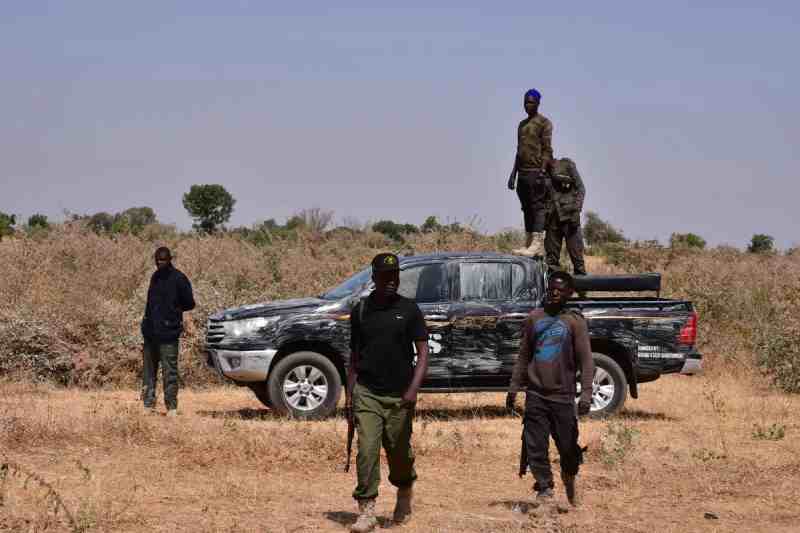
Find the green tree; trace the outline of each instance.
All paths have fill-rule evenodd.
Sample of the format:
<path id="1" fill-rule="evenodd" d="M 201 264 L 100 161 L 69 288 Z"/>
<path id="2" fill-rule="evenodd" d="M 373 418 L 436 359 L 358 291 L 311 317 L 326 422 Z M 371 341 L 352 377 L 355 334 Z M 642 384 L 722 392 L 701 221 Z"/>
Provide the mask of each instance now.
<path id="1" fill-rule="evenodd" d="M 88 227 L 96 233 L 110 233 L 112 229 L 115 220 L 114 216 L 106 212 L 99 212 L 92 215 L 88 218 Z"/>
<path id="2" fill-rule="evenodd" d="M 153 209 L 147 206 L 130 208 L 115 216 L 121 227 L 126 227 L 131 233 L 138 234 L 145 226 L 157 223 L 157 218 Z M 122 222 L 123 218 L 125 222 Z"/>
<path id="3" fill-rule="evenodd" d="M 430 215 L 432 216 L 428 216 L 420 228 L 421 231 L 426 233 L 431 232 L 438 231 L 442 229 L 442 227 L 438 220 L 436 216 Z"/>
<path id="4" fill-rule="evenodd" d="M 195 222 L 193 226 L 196 230 L 206 233 L 213 233 L 220 226 L 229 220 L 236 202 L 232 195 L 221 185 L 215 184 L 206 184 L 202 185 L 193 185 L 188 193 L 183 194 L 183 205 Z"/>
<path id="5" fill-rule="evenodd" d="M 706 241 L 701 237 L 693 233 L 672 233 L 670 239 L 670 247 L 675 248 L 693 248 L 704 249 L 706 245 Z"/>
<path id="6" fill-rule="evenodd" d="M 748 247 L 748 253 L 764 254 L 771 253 L 774 251 L 774 241 L 773 237 L 765 234 L 754 234 Z"/>
<path id="7" fill-rule="evenodd" d="M 15 229 L 14 227 L 16 223 L 16 216 L 0 212 L 0 241 L 5 236 L 13 235 Z"/>
<path id="8" fill-rule="evenodd" d="M 601 219 L 598 214 L 592 211 L 587 211 L 585 215 L 585 219 L 583 227 L 583 233 L 587 246 L 593 246 L 616 243 L 624 243 L 628 241 L 624 236 L 622 230 L 615 228 L 609 223 Z"/>
<path id="9" fill-rule="evenodd" d="M 372 230 L 381 233 L 394 240 L 402 242 L 404 241 L 404 234 L 418 233 L 419 229 L 415 226 L 411 224 L 399 224 L 389 220 L 382 220 L 372 225 Z"/>
<path id="10" fill-rule="evenodd" d="M 27 226 L 32 229 L 35 228 L 47 229 L 49 226 L 48 217 L 42 214 L 36 214 L 31 215 L 28 219 Z"/>

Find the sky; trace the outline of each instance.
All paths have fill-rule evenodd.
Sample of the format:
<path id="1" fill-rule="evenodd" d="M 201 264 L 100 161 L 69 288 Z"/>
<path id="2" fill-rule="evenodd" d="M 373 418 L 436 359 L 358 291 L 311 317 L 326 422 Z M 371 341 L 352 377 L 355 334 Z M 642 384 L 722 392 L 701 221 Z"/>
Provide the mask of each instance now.
<path id="1" fill-rule="evenodd" d="M 667 241 L 671 232 L 695 232 L 712 244 L 746 245 L 754 233 L 770 234 L 781 249 L 800 244 L 800 216 L 795 206 L 800 196 L 800 104 L 797 99 L 800 4 L 793 2 L 571 2 L 403 2 L 401 7 L 381 7 L 380 2 L 142 1 L 138 2 L 10 0 L 0 3 L 0 211 L 26 218 L 37 211 L 59 221 L 68 213 L 118 212 L 133 206 L 152 206 L 161 221 L 189 229 L 191 221 L 180 200 L 193 184 L 221 183 L 237 200 L 229 226 L 248 226 L 273 217 L 280 222 L 303 208 L 317 207 L 334 211 L 337 222 L 391 220 L 419 225 L 431 214 L 446 222 L 471 222 L 484 232 L 523 227 L 518 198 L 505 185 L 513 162 L 524 91 L 534 86 L 543 93 L 540 111 L 553 122 L 555 155 L 574 159 L 587 187 L 586 206 L 634 238 Z"/>

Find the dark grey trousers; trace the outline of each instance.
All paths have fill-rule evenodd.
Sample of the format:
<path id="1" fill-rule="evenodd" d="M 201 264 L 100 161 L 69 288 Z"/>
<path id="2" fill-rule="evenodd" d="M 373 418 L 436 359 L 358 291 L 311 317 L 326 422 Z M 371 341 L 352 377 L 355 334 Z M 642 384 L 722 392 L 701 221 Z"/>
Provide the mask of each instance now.
<path id="1" fill-rule="evenodd" d="M 149 408 L 154 407 L 156 396 L 156 384 L 159 365 L 162 369 L 162 375 L 165 405 L 168 410 L 177 409 L 178 399 L 178 361 L 179 345 L 178 341 L 171 343 L 163 343 L 145 340 L 143 352 L 142 397 L 144 406 Z"/>
<path id="2" fill-rule="evenodd" d="M 552 435 L 559 453 L 562 472 L 571 475 L 577 474 L 582 460 L 582 450 L 578 443 L 578 423 L 574 404 L 559 403 L 546 400 L 531 392 L 527 392 L 524 419 L 524 434 L 529 466 L 535 480 L 534 490 L 541 491 L 554 486 L 549 459 L 549 439 Z"/>

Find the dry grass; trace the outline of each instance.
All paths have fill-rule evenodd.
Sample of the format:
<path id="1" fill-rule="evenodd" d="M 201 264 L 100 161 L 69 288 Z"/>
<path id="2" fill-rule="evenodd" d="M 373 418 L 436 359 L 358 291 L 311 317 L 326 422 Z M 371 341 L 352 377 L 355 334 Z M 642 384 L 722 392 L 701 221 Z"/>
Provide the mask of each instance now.
<path id="1" fill-rule="evenodd" d="M 257 245 L 236 235 L 201 237 L 146 229 L 141 236 L 119 235 L 112 238 L 97 235 L 75 226 L 58 226 L 48 233 L 0 241 L 0 262 L 3 266 L 0 289 L 0 375 L 17 379 L 98 386 L 133 386 L 137 381 L 141 364 L 139 328 L 155 246 L 170 245 L 176 256 L 176 264 L 193 281 L 198 307 L 187 319 L 193 326 L 183 340 L 182 377 L 187 385 L 213 384 L 216 377 L 205 369 L 201 352 L 207 314 L 232 306 L 266 300 L 319 294 L 367 264 L 373 254 L 397 246 L 378 233 L 336 230 L 327 234 L 303 232 L 271 237 L 268 245 Z M 786 390 L 800 392 L 800 254 L 756 256 L 731 250 L 702 251 L 638 248 L 614 257 L 613 265 L 600 258 L 587 258 L 589 272 L 658 271 L 664 273 L 665 295 L 693 300 L 700 313 L 700 350 L 716 354 L 705 363 L 711 371 L 749 375 L 758 366 Z M 441 251 L 508 251 L 522 239 L 515 231 L 493 235 L 442 231 L 408 236 L 402 251 L 418 253 Z"/>
<path id="2" fill-rule="evenodd" d="M 800 514 L 800 446 L 798 442 L 800 398 L 771 392 L 737 379 L 672 376 L 643 386 L 642 399 L 628 403 L 629 410 L 611 421 L 588 421 L 581 423 L 581 441 L 590 447 L 580 480 L 585 504 L 562 515 L 533 509 L 528 515 L 510 511 L 514 503 L 531 502 L 530 479 L 517 480 L 520 419 L 503 415 L 501 394 L 422 395 L 414 435 L 419 474 L 417 515 L 403 531 L 414 531 L 793 531 Z M 60 496 L 82 531 L 343 531 L 355 519 L 351 492 L 355 476 L 343 473 L 345 422 L 340 418 L 315 423 L 277 419 L 243 389 L 220 388 L 181 392 L 181 417 L 175 420 L 142 414 L 135 390 L 92 392 L 4 382 L 0 399 L 0 463 L 13 463 L 43 478 Z M 0 531 L 71 530 L 63 514 L 54 515 L 42 487 L 8 475 L 0 484 Z M 378 511 L 386 524 L 394 500 L 385 469 Z M 785 438 L 762 438 L 766 427 L 781 427 Z"/>

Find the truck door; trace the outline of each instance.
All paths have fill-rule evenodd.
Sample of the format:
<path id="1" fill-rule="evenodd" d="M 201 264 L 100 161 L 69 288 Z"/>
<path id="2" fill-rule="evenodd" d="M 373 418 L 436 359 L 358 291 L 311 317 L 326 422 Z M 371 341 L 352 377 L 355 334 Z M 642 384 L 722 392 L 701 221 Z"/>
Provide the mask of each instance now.
<path id="1" fill-rule="evenodd" d="M 399 294 L 416 302 L 422 312 L 428 330 L 429 362 L 427 377 L 422 386 L 431 385 L 431 381 L 439 382 L 450 379 L 450 371 L 448 362 L 451 355 L 450 344 L 450 325 L 449 318 L 450 310 L 448 278 L 445 263 L 439 262 L 410 265 L 402 269 L 400 273 L 400 285 L 398 290 Z"/>
<path id="2" fill-rule="evenodd" d="M 500 331 L 498 327 L 501 316 L 509 315 L 513 291 L 512 262 L 501 260 L 494 261 L 482 259 L 477 261 L 467 261 L 459 262 L 454 270 L 456 277 L 453 287 L 454 297 L 450 312 L 451 332 L 451 373 L 465 386 L 481 384 L 503 375 L 504 361 L 499 357 L 501 342 Z M 520 314 L 520 320 L 525 318 Z"/>

